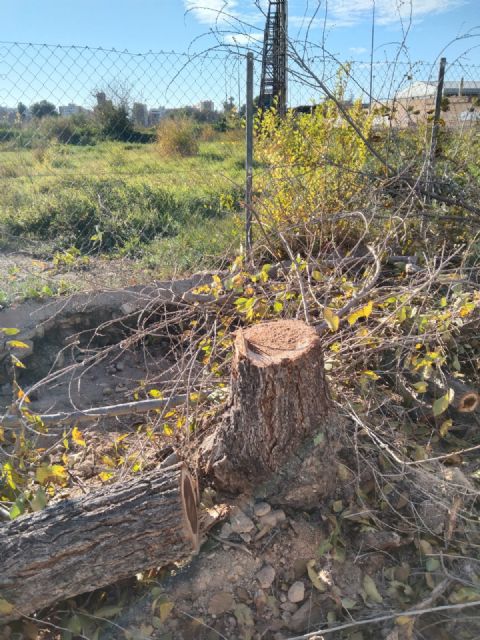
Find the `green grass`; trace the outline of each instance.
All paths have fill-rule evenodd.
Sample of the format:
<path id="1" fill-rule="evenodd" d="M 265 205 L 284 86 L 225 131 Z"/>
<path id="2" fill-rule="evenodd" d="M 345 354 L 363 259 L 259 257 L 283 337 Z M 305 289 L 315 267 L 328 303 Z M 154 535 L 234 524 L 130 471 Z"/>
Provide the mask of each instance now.
<path id="1" fill-rule="evenodd" d="M 141 257 L 153 268 L 163 260 L 172 265 L 176 258 L 183 269 L 193 269 L 197 266 L 208 266 L 208 256 L 217 256 L 235 241 L 236 227 L 233 221 L 233 212 L 239 209 L 244 178 L 242 132 L 231 131 L 225 134 L 218 133 L 212 141 L 200 143 L 199 154 L 188 158 L 165 158 L 160 155 L 155 144 L 137 144 L 117 142 L 104 142 L 91 146 L 77 146 L 52 143 L 32 149 L 9 150 L 7 144 L 0 146 L 0 226 L 4 231 L 2 241 L 4 248 L 15 238 L 36 243 L 37 252 L 51 255 L 56 251 L 75 245 L 82 253 L 95 252 Z M 212 240 L 215 249 L 208 249 Z"/>

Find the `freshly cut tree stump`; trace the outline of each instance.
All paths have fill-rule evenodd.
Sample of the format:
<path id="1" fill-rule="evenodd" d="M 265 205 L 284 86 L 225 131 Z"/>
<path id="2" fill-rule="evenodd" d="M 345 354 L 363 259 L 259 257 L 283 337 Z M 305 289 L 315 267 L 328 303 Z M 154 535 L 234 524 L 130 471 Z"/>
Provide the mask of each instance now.
<path id="1" fill-rule="evenodd" d="M 237 332 L 232 370 L 231 397 L 230 411 L 214 437 L 211 465 L 217 484 L 228 490 L 246 490 L 261 481 L 268 479 L 276 485 L 271 491 L 284 503 L 286 494 L 283 490 L 279 492 L 279 482 L 297 495 L 304 475 L 313 501 L 318 500 L 318 493 L 328 494 L 332 487 L 332 460 L 333 442 L 336 436 L 325 377 L 321 341 L 315 330 L 301 321 L 286 320 L 259 324 Z M 315 482 L 320 482 L 323 488 L 315 493 Z M 300 497 L 297 506 L 305 506 L 305 497 Z"/>
<path id="2" fill-rule="evenodd" d="M 112 486 L 78 499 L 67 500 L 54 504 L 39 512 L 21 517 L 0 528 L 0 624 L 28 615 L 60 600 L 97 589 L 133 575 L 140 571 L 164 565 L 190 556 L 198 550 L 197 492 L 196 485 L 182 463 L 144 475 L 140 478 Z"/>

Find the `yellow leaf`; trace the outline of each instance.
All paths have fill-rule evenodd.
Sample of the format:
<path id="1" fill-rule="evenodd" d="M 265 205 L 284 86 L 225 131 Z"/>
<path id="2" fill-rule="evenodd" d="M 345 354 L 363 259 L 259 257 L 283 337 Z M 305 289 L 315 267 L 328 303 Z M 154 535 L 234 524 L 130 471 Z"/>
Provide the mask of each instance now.
<path id="1" fill-rule="evenodd" d="M 17 393 L 17 398 L 21 400 L 23 399 L 25 403 L 30 403 L 30 399 L 29 398 L 24 392 L 22 389 L 19 389 Z"/>
<path id="2" fill-rule="evenodd" d="M 363 307 L 359 309 L 353 313 L 348 317 L 348 322 L 352 327 L 357 321 L 357 320 L 364 317 L 367 318 L 370 316 L 373 310 L 373 301 L 370 301 Z"/>
<path id="3" fill-rule="evenodd" d="M 29 345 L 21 341 L 15 340 L 10 340 L 6 342 L 11 348 L 15 348 L 30 349 Z"/>
<path id="4" fill-rule="evenodd" d="M 413 385 L 417 392 L 421 393 L 425 393 L 426 392 L 428 387 L 427 383 L 423 381 L 419 381 Z"/>
<path id="5" fill-rule="evenodd" d="M 11 354 L 11 359 L 15 367 L 26 369 L 26 367 L 16 356 L 12 355 Z"/>
<path id="6" fill-rule="evenodd" d="M 174 607 L 174 604 L 170 602 L 162 602 L 159 606 L 159 617 L 162 623 L 166 621 Z"/>
<path id="7" fill-rule="evenodd" d="M 148 393 L 152 398 L 159 399 L 163 399 L 163 393 L 157 389 L 151 389 Z"/>
<path id="8" fill-rule="evenodd" d="M 173 434 L 174 433 L 172 428 L 167 424 L 166 423 L 163 427 L 163 433 L 167 436 L 172 436 Z"/>
<path id="9" fill-rule="evenodd" d="M 5 442 L 4 434 L 4 430 L 1 426 L 0 428 L 0 443 Z"/>
<path id="10" fill-rule="evenodd" d="M 107 482 L 109 480 L 113 477 L 113 473 L 109 472 L 101 472 L 100 474 L 99 472 L 99 477 L 103 482 Z"/>
<path id="11" fill-rule="evenodd" d="M 395 619 L 396 624 L 403 626 L 406 625 L 410 624 L 412 620 L 413 619 L 407 616 L 400 616 Z"/>
<path id="12" fill-rule="evenodd" d="M 380 377 L 375 372 L 370 370 L 367 370 L 362 372 L 362 375 L 373 380 L 378 380 Z"/>
<path id="13" fill-rule="evenodd" d="M 197 392 L 192 392 L 189 397 L 190 401 L 195 402 L 199 400 L 200 398 L 200 394 Z"/>
<path id="14" fill-rule="evenodd" d="M 2 598 L 0 598 L 0 615 L 4 615 L 5 616 L 11 614 L 14 609 L 14 606 L 6 600 Z"/>
<path id="15" fill-rule="evenodd" d="M 312 583 L 317 590 L 323 593 L 327 590 L 328 583 L 322 579 L 322 575 L 315 569 L 315 560 L 310 560 L 307 564 L 307 569 L 308 575 Z"/>
<path id="16" fill-rule="evenodd" d="M 319 281 L 323 280 L 322 279 L 322 273 L 317 270 L 316 270 L 312 272 L 312 276 L 314 280 Z"/>
<path id="17" fill-rule="evenodd" d="M 453 421 L 452 419 L 448 419 L 444 421 L 440 427 L 439 431 L 440 435 L 442 438 L 446 437 L 446 436 L 453 425 Z"/>
<path id="18" fill-rule="evenodd" d="M 59 465 L 42 465 L 37 468 L 35 476 L 38 483 L 44 485 L 50 482 L 58 482 L 63 483 L 67 478 L 67 471 L 63 466 Z"/>
<path id="19" fill-rule="evenodd" d="M 0 332 L 2 332 L 6 335 L 16 335 L 21 332 L 20 331 L 20 330 L 16 328 L 0 328 Z"/>
<path id="20" fill-rule="evenodd" d="M 72 431 L 72 439 L 74 443 L 80 446 L 85 447 L 86 445 L 82 432 L 75 426 Z"/>
<path id="21" fill-rule="evenodd" d="M 337 331 L 339 327 L 340 319 L 334 312 L 334 311 L 328 308 L 324 308 L 324 318 L 330 330 L 333 332 Z"/>
<path id="22" fill-rule="evenodd" d="M 101 459 L 103 463 L 104 464 L 108 467 L 113 468 L 115 468 L 115 463 L 111 457 L 107 455 L 103 455 Z"/>
<path id="23" fill-rule="evenodd" d="M 437 399 L 433 404 L 432 408 L 434 417 L 436 417 L 440 415 L 446 411 L 449 405 L 452 401 L 454 397 L 454 393 L 453 389 L 449 389 L 445 395 Z"/>

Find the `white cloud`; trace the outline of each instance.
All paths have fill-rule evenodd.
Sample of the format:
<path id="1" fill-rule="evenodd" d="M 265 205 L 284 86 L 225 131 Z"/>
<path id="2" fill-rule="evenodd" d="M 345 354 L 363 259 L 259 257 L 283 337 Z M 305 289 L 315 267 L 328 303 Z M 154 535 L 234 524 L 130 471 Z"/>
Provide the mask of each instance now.
<path id="1" fill-rule="evenodd" d="M 221 22 L 227 21 L 231 17 L 238 18 L 237 8 L 238 4 L 237 0 L 184 0 L 184 4 L 186 11 L 191 13 L 200 23 L 211 25 Z"/>
<path id="2" fill-rule="evenodd" d="M 367 50 L 365 47 L 350 47 L 349 49 L 352 53 L 356 54 L 360 54 L 359 55 L 364 53 L 368 51 Z"/>
<path id="3" fill-rule="evenodd" d="M 449 11 L 463 4 L 465 0 L 376 0 L 375 4 L 377 24 L 386 25 L 397 23 L 401 20 L 418 19 L 422 18 L 428 15 Z M 373 0 L 337 0 L 332 9 L 330 19 L 339 26 L 351 26 L 363 21 L 370 21 L 372 16 Z"/>
<path id="4" fill-rule="evenodd" d="M 236 34 L 229 34 L 224 37 L 224 43 L 229 44 L 243 46 L 261 41 L 263 40 L 263 34 L 249 34 L 240 33 Z"/>

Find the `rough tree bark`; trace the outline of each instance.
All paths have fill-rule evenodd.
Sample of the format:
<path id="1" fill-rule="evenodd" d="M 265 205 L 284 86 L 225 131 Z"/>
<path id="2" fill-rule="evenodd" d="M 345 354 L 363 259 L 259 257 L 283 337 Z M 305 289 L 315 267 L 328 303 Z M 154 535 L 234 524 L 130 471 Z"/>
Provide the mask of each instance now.
<path id="1" fill-rule="evenodd" d="M 197 551 L 199 542 L 197 514 L 197 487 L 183 464 L 178 464 L 102 490 L 78 499 L 67 500 L 54 504 L 39 512 L 21 517 L 0 528 L 0 624 L 29 614 L 63 599 L 94 590 L 133 575 L 140 571 L 167 564 L 189 556 Z"/>
<path id="2" fill-rule="evenodd" d="M 264 481 L 261 490 L 274 501 L 303 507 L 312 506 L 332 492 L 335 481 L 334 458 L 335 441 L 339 440 L 340 430 L 335 427 L 325 377 L 321 341 L 315 329 L 300 321 L 286 320 L 261 324 L 237 332 L 232 370 L 231 406 L 221 426 L 206 447 L 211 447 L 209 467 L 213 472 L 217 485 L 227 490 L 250 490 L 255 486 L 258 494 L 259 481 Z"/>

